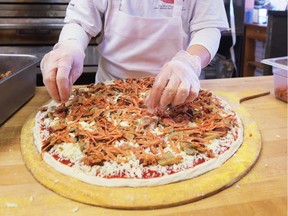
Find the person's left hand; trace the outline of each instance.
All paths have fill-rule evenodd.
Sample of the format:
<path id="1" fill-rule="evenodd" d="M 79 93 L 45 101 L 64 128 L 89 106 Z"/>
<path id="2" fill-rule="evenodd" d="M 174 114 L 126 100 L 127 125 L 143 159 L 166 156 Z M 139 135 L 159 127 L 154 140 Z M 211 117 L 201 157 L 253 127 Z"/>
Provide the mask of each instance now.
<path id="1" fill-rule="evenodd" d="M 172 106 L 176 106 L 186 102 L 191 102 L 197 97 L 200 90 L 200 84 L 198 76 L 200 75 L 201 71 L 201 60 L 199 56 L 189 54 L 187 51 L 179 51 L 171 61 L 165 64 L 160 72 L 157 76 L 153 85 L 150 95 L 149 94 L 145 101 L 147 108 L 148 112 L 153 113 L 157 112 L 157 110 L 164 110 L 170 103 Z"/>

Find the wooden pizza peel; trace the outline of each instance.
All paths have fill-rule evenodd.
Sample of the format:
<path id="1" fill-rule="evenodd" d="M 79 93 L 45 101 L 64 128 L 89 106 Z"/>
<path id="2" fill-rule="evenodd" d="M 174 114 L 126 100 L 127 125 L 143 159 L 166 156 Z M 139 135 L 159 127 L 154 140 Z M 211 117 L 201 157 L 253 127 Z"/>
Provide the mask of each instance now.
<path id="1" fill-rule="evenodd" d="M 108 208 L 125 209 L 152 209 L 176 206 L 196 201 L 205 198 L 223 190 L 236 182 L 248 173 L 257 161 L 262 147 L 261 135 L 255 122 L 251 117 L 249 113 L 240 103 L 246 100 L 269 94 L 269 92 L 259 89 L 237 92 L 213 92 L 217 95 L 221 97 L 228 102 L 241 118 L 244 125 L 244 142 L 234 156 L 233 156 L 220 167 L 197 177 L 192 179 L 160 186 L 136 188 L 122 187 L 115 188 L 98 186 L 92 185 L 62 174 L 58 172 L 48 165 L 41 158 L 34 144 L 33 137 L 33 132 L 34 120 L 36 113 L 33 113 L 27 120 L 22 129 L 21 136 L 21 151 L 26 165 L 32 174 L 40 183 L 56 193 L 67 198 L 84 203 Z"/>

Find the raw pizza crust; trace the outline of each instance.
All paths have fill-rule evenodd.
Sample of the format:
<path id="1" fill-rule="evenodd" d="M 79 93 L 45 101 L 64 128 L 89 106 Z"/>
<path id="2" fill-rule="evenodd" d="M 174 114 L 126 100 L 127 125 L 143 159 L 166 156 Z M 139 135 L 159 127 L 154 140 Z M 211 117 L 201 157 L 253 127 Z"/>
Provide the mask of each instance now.
<path id="1" fill-rule="evenodd" d="M 236 122 L 237 120 L 238 127 L 234 128 L 238 134 L 237 139 L 233 141 L 228 150 L 223 153 L 218 157 L 214 158 L 210 158 L 206 161 L 192 168 L 182 170 L 173 174 L 169 174 L 159 177 L 141 179 L 136 177 L 132 178 L 107 178 L 99 177 L 95 176 L 95 171 L 93 171 L 93 166 L 92 168 L 80 162 L 78 157 L 74 160 L 70 158 L 74 164 L 73 166 L 69 166 L 65 165 L 57 160 L 47 152 L 43 152 L 43 158 L 45 162 L 59 172 L 72 177 L 80 180 L 87 183 L 100 186 L 113 187 L 144 187 L 155 186 L 172 183 L 185 180 L 190 179 L 205 173 L 211 170 L 215 169 L 219 167 L 232 156 L 234 155 L 237 150 L 241 145 L 243 141 L 243 126 L 239 116 L 235 113 Z M 34 137 L 34 142 L 36 146 L 39 153 L 41 153 L 42 141 L 41 137 L 40 122 L 41 118 L 46 114 L 44 113 L 38 112 L 35 118 Z M 232 108 L 230 107 L 228 103 L 221 98 L 217 97 L 227 112 L 233 112 Z M 72 152 L 80 157 L 81 155 L 80 147 L 74 146 L 69 150 L 69 154 Z M 46 107 L 51 107 L 57 105 L 53 100 Z M 112 169 L 117 167 L 110 164 Z M 62 143 L 56 148 L 61 148 Z M 63 154 L 67 157 L 67 152 Z M 232 136 L 230 133 L 230 140 Z M 79 161 L 76 164 L 75 161 Z M 67 148 L 67 144 L 62 144 L 66 145 Z M 216 143 L 220 140 L 216 141 Z"/>

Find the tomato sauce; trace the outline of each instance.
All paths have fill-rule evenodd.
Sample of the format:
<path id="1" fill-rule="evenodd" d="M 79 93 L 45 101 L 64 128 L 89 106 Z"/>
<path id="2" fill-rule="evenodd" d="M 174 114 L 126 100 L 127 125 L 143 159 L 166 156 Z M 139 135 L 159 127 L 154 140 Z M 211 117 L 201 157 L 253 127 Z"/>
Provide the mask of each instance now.
<path id="1" fill-rule="evenodd" d="M 221 150 L 218 151 L 219 156 L 220 155 L 224 153 L 225 152 L 231 148 L 227 146 L 221 146 Z"/>
<path id="2" fill-rule="evenodd" d="M 152 170 L 148 169 L 147 171 L 142 173 L 142 176 L 144 179 L 155 178 L 163 176 L 165 174 L 162 174 L 154 170 Z"/>
<path id="3" fill-rule="evenodd" d="M 143 171 L 141 180 L 142 179 L 145 179 L 156 178 L 164 176 L 164 173 L 161 173 L 157 171 L 148 169 L 144 171 Z M 130 176 L 129 178 L 125 172 L 122 172 L 122 173 L 106 176 L 103 178 L 112 179 L 117 178 L 132 179 Z M 170 175 L 175 174 L 175 173 L 183 171 L 183 170 L 176 171 L 172 169 L 174 168 L 172 167 L 168 167 L 166 171 L 167 174 Z M 205 159 L 203 158 L 199 159 L 193 164 L 194 165 L 185 169 L 189 169 L 205 162 Z M 141 178 L 135 177 L 136 179 L 140 179 Z M 96 175 L 97 177 L 97 174 Z"/>
<path id="4" fill-rule="evenodd" d="M 68 159 L 61 159 L 59 155 L 55 154 L 52 155 L 54 159 L 55 159 L 59 162 L 70 167 L 71 167 L 75 164 L 73 163 Z"/>
<path id="5" fill-rule="evenodd" d="M 147 169 L 142 173 L 142 177 L 141 179 L 147 179 L 160 177 L 164 176 L 164 173 L 161 173 L 157 171 L 149 169 Z M 127 174 L 125 171 L 120 173 L 107 176 L 104 176 L 104 178 L 109 179 L 115 179 L 119 178 L 126 179 L 133 179 L 133 178 L 127 176 Z M 68 159 L 61 159 L 59 155 L 55 154 L 51 155 L 58 161 L 63 164 L 68 166 L 71 167 L 75 164 Z M 195 161 L 193 165 L 191 167 L 187 167 L 186 169 L 190 169 L 205 162 L 205 159 L 203 158 L 199 158 L 199 159 Z M 181 170 L 177 171 L 173 170 L 173 167 L 168 167 L 166 171 L 167 174 L 170 175 L 174 174 L 178 172 L 183 171 Z M 95 176 L 98 176 L 99 173 L 96 173 Z M 135 177 L 134 179 L 139 179 L 141 178 Z M 226 150 L 222 151 L 225 152 Z M 228 150 L 228 147 L 227 148 Z"/>

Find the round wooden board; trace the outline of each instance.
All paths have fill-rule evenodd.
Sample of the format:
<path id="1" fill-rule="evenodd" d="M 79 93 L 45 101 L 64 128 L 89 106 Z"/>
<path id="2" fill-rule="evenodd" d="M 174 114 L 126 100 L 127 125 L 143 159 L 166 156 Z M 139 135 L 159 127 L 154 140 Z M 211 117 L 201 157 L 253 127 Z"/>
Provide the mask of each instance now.
<path id="1" fill-rule="evenodd" d="M 192 202 L 212 195 L 230 186 L 236 182 L 248 172 L 256 162 L 260 153 L 262 144 L 260 133 L 256 124 L 246 109 L 239 104 L 239 98 L 235 94 L 229 93 L 217 92 L 216 94 L 228 101 L 233 108 L 240 116 L 244 125 L 244 142 L 233 157 L 232 157 L 220 167 L 197 177 L 192 179 L 165 185 L 160 186 L 136 188 L 122 187 L 116 188 L 96 186 L 92 185 L 62 174 L 58 172 L 48 165 L 41 158 L 34 144 L 33 137 L 33 130 L 35 113 L 29 117 L 22 129 L 21 138 L 21 150 L 26 165 L 34 177 L 42 184 L 58 194 L 73 200 L 93 205 L 110 208 L 125 209 L 151 209 L 175 206 Z"/>

